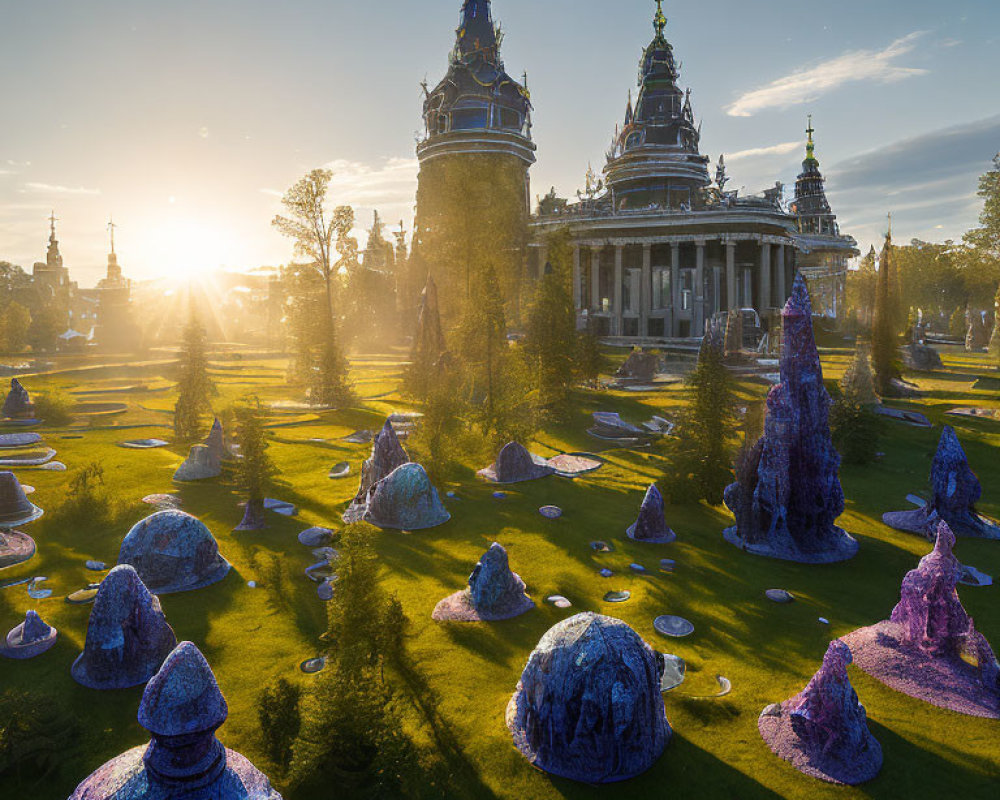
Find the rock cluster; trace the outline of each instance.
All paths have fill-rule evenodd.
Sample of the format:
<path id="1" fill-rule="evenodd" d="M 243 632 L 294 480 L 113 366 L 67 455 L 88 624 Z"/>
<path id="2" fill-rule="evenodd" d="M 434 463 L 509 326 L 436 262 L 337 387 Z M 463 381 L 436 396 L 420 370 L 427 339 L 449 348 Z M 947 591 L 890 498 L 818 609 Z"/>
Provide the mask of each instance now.
<path id="1" fill-rule="evenodd" d="M 49 650 L 56 642 L 58 633 L 56 629 L 50 626 L 33 610 L 28 610 L 24 621 L 19 624 L 7 634 L 3 643 L 0 647 L 0 656 L 21 660 L 32 658 Z"/>
<path id="2" fill-rule="evenodd" d="M 883 522 L 891 527 L 931 538 L 935 537 L 940 520 L 946 522 L 953 533 L 960 536 L 993 539 L 1000 539 L 1000 525 L 980 515 L 975 507 L 982 494 L 981 484 L 969 466 L 967 457 L 952 426 L 945 426 L 932 464 L 931 481 L 933 492 L 933 499 L 923 508 L 897 512 L 889 512 L 883 515 Z"/>
<path id="3" fill-rule="evenodd" d="M 648 489 L 642 502 L 637 520 L 627 530 L 628 537 L 637 541 L 651 543 L 670 543 L 676 539 L 676 535 L 668 526 L 665 519 L 665 510 L 663 497 L 656 485 L 652 484 Z"/>
<path id="4" fill-rule="evenodd" d="M 649 769 L 662 753 L 672 734 L 660 692 L 665 660 L 622 621 L 588 612 L 574 616 L 550 628 L 530 655 L 505 716 L 516 748 L 534 765 L 557 776 L 588 783 L 606 783 L 629 779 Z"/>
<path id="5" fill-rule="evenodd" d="M 27 391 L 18 380 L 15 378 L 11 380 L 10 390 L 5 399 L 2 410 L 2 416 L 8 418 L 21 418 L 30 417 L 34 412 L 34 408 Z"/>
<path id="6" fill-rule="evenodd" d="M 491 466 L 479 471 L 479 475 L 492 482 L 504 484 L 510 484 L 535 480 L 553 474 L 555 470 L 545 462 L 538 462 L 524 446 L 517 442 L 510 442 L 503 447 L 495 461 Z"/>
<path id="7" fill-rule="evenodd" d="M 805 774 L 834 783 L 856 785 L 873 779 L 881 769 L 883 759 L 881 747 L 868 728 L 866 712 L 850 682 L 846 668 L 852 661 L 851 651 L 841 640 L 830 643 L 821 668 L 801 693 L 787 701 L 767 707 L 759 718 L 758 727 L 761 735 L 775 754 L 788 761 Z"/>
<path id="8" fill-rule="evenodd" d="M 507 551 L 499 544 L 494 542 L 475 567 L 468 581 L 468 588 L 452 595 L 439 602 L 433 611 L 432 618 L 441 621 L 494 621 L 508 619 L 518 616 L 534 608 L 535 604 L 526 594 L 524 581 L 510 569 Z"/>
<path id="9" fill-rule="evenodd" d="M 615 376 L 619 382 L 630 383 L 649 383 L 654 379 L 659 362 L 658 354 L 644 352 L 640 350 L 633 350 L 622 365 L 617 371 Z"/>
<path id="10" fill-rule="evenodd" d="M 421 465 L 413 463 L 406 463 L 397 468 L 386 477 L 376 483 L 369 491 L 362 520 L 381 528 L 409 531 L 433 528 L 450 520 L 450 514 L 443 505 L 435 488 Z"/>
<path id="11" fill-rule="evenodd" d="M 735 516 L 737 525 L 724 532 L 728 542 L 754 554 L 804 563 L 830 563 L 854 557 L 859 543 L 834 524 L 844 509 L 844 496 L 838 476 L 840 457 L 832 444 L 829 423 L 831 400 L 823 384 L 823 374 L 813 332 L 811 303 L 804 278 L 797 274 L 790 299 L 783 310 L 784 346 L 781 362 L 781 382 L 772 388 L 767 399 L 768 411 L 764 433 L 738 470 L 737 482 L 727 488 L 724 500 Z"/>
<path id="12" fill-rule="evenodd" d="M 228 707 L 209 665 L 198 649 L 191 642 L 183 642 L 170 653 L 146 688 L 138 711 L 138 722 L 152 734 L 149 744 L 132 749 L 103 765 L 78 786 L 68 800 L 226 800 L 282 800 L 265 775 L 259 771 L 242 755 L 224 747 L 214 733 L 227 719 Z"/>
<path id="13" fill-rule="evenodd" d="M 84 649 L 72 666 L 71 674 L 78 683 L 92 689 L 121 689 L 143 684 L 155 674 L 166 657 L 176 645 L 176 638 L 163 613 L 158 599 L 150 593 L 134 569 L 127 565 L 120 565 L 111 570 L 101 583 L 90 615 Z"/>
<path id="14" fill-rule="evenodd" d="M 964 569 L 952 553 L 956 537 L 943 521 L 939 526 L 935 547 L 902 582 L 900 602 L 887 620 L 844 637 L 859 667 L 891 688 L 935 705 L 969 715 L 1000 719 L 1000 667 L 986 638 L 978 631 L 962 605 L 956 587 Z"/>
<path id="15" fill-rule="evenodd" d="M 218 477 L 222 471 L 221 460 L 208 445 L 192 445 L 188 457 L 178 468 L 173 477 L 176 482 L 187 482 L 208 479 Z"/>
<path id="16" fill-rule="evenodd" d="M 387 420 L 382 429 L 374 438 L 370 458 L 363 462 L 359 488 L 354 499 L 343 515 L 344 523 L 358 522 L 364 515 L 367 508 L 368 497 L 375 484 L 385 478 L 399 467 L 410 461 L 400 442 L 391 422 Z"/>
<path id="17" fill-rule="evenodd" d="M 118 559 L 118 564 L 127 564 L 134 568 L 150 591 L 158 595 L 197 590 L 222 580 L 230 570 L 230 565 L 220 553 L 217 542 L 207 527 L 195 517 L 179 510 L 170 509 L 157 512 L 135 524 L 123 540 Z"/>

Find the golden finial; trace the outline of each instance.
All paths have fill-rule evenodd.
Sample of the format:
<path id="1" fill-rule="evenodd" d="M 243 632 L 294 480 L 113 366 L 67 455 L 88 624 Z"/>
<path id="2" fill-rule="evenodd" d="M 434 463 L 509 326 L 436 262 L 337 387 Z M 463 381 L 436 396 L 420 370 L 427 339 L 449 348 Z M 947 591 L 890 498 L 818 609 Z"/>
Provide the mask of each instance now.
<path id="1" fill-rule="evenodd" d="M 663 37 L 664 30 L 667 24 L 667 19 L 663 12 L 662 5 L 662 0 L 657 0 L 657 12 L 654 18 L 654 27 L 658 38 L 662 39 Z"/>
<path id="2" fill-rule="evenodd" d="M 815 160 L 815 145 L 813 137 L 815 131 L 813 127 L 812 114 L 808 115 L 807 142 L 807 160 Z"/>

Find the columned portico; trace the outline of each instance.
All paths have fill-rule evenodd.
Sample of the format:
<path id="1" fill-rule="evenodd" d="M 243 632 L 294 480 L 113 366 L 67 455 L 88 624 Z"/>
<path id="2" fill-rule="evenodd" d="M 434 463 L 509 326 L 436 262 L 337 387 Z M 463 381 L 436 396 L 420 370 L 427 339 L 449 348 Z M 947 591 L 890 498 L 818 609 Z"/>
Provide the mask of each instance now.
<path id="1" fill-rule="evenodd" d="M 736 241 L 725 241 L 725 247 L 726 269 L 726 281 L 727 309 L 731 311 L 738 307 L 737 281 L 735 264 L 736 246 Z"/>
<path id="2" fill-rule="evenodd" d="M 602 310 L 600 306 L 601 301 L 600 296 L 600 249 L 595 247 L 591 249 L 591 312 L 599 312 Z"/>
<path id="3" fill-rule="evenodd" d="M 623 251 L 624 249 L 622 245 L 616 245 L 614 249 L 614 281 L 612 291 L 612 314 L 613 322 L 611 328 L 612 334 L 617 336 L 622 334 L 622 291 L 623 269 Z"/>
<path id="4" fill-rule="evenodd" d="M 640 336 L 645 337 L 649 335 L 649 317 L 652 310 L 652 245 L 645 242 L 642 246 L 642 260 L 640 290 Z"/>
<path id="5" fill-rule="evenodd" d="M 772 295 L 772 245 L 766 242 L 761 242 L 759 282 L 759 305 L 762 312 L 765 312 L 772 307 L 773 300 Z"/>
<path id="6" fill-rule="evenodd" d="M 695 280 L 695 301 L 693 317 L 693 329 L 692 334 L 699 337 L 704 333 L 705 315 L 705 248 L 706 244 L 704 240 L 697 240 L 696 245 L 696 257 Z"/>
<path id="7" fill-rule="evenodd" d="M 786 246 L 780 245 L 778 253 L 778 307 L 784 307 L 788 298 L 787 285 Z"/>

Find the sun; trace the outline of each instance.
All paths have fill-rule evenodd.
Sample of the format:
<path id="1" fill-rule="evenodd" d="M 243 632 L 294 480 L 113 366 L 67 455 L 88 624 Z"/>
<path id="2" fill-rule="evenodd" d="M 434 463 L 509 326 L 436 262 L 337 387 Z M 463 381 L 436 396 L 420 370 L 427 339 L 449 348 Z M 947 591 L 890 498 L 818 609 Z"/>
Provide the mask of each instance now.
<path id="1" fill-rule="evenodd" d="M 155 255 L 156 269 L 158 276 L 178 285 L 204 282 L 225 263 L 231 259 L 232 251 L 228 244 L 226 234 L 217 228 L 195 219 L 185 218 L 175 218 L 163 222 L 156 229 L 156 247 L 150 252 Z"/>

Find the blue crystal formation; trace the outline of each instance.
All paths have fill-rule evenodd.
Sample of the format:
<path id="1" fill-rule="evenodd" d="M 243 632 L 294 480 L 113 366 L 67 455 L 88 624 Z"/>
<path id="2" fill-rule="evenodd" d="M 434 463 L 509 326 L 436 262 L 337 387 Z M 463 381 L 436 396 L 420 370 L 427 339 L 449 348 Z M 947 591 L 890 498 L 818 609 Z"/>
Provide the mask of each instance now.
<path id="1" fill-rule="evenodd" d="M 661 755 L 672 734 L 667 720 L 660 690 L 665 659 L 641 639 L 624 621 L 589 612 L 570 617 L 549 630 L 532 652 L 507 710 L 507 722 L 516 747 L 532 764 L 555 775 L 587 783 L 606 783 L 629 779 L 649 769 Z"/>
<path id="2" fill-rule="evenodd" d="M 47 624 L 34 610 L 27 610 L 24 621 L 18 625 L 7 634 L 5 639 L 0 645 L 0 656 L 13 659 L 22 660 L 32 658 L 45 652 L 55 645 L 58 634 L 56 629 Z"/>
<path id="3" fill-rule="evenodd" d="M 849 559 L 857 553 L 858 542 L 834 524 L 844 509 L 844 497 L 839 478 L 840 457 L 832 443 L 829 425 L 831 400 L 823 384 L 823 374 L 813 332 L 811 302 L 804 278 L 797 274 L 790 299 L 783 310 L 784 346 L 781 362 L 781 382 L 772 388 L 767 399 L 768 412 L 763 435 L 737 470 L 737 481 L 725 490 L 725 503 L 735 515 L 737 525 L 725 531 L 728 542 L 754 554 L 804 563 L 829 563 Z"/>
<path id="4" fill-rule="evenodd" d="M 953 428 L 945 425 L 932 465 L 931 476 L 933 499 L 924 507 L 917 510 L 887 513 L 882 517 L 885 523 L 894 528 L 924 535 L 933 538 L 941 521 L 945 521 L 955 535 L 991 539 L 1000 539 L 1000 525 L 980 515 L 976 509 L 976 503 L 981 499 L 982 489 L 979 480 L 968 464 L 968 459 Z"/>
<path id="5" fill-rule="evenodd" d="M 554 469 L 546 464 L 536 463 L 530 452 L 518 442 L 509 442 L 500 451 L 492 468 L 482 471 L 487 477 L 497 483 L 510 484 L 535 480 L 553 474 Z"/>
<path id="6" fill-rule="evenodd" d="M 122 689 L 146 683 L 157 671 L 165 658 L 176 645 L 176 636 L 164 617 L 158 598 L 151 595 L 134 568 L 128 565 L 120 565 L 113 568 L 100 584 L 89 619 L 84 649 L 72 666 L 71 673 L 75 680 L 85 686 L 96 689 Z"/>
<path id="7" fill-rule="evenodd" d="M 525 582 L 510 569 L 507 551 L 498 543 L 494 542 L 475 567 L 468 581 L 472 605 L 482 614 L 500 618 L 521 613 L 534 605 L 525 595 Z"/>
<path id="8" fill-rule="evenodd" d="M 836 640 L 830 644 L 820 669 L 800 694 L 778 706 L 769 706 L 759 718 L 760 733 L 776 753 L 807 774 L 836 783 L 857 784 L 874 778 L 881 769 L 883 759 L 881 747 L 868 728 L 866 712 L 850 682 L 847 669 L 852 660 L 851 651 L 843 641 Z"/>
<path id="9" fill-rule="evenodd" d="M 370 492 L 376 484 L 401 466 L 408 463 L 409 459 L 399 440 L 391 421 L 387 420 L 382 429 L 374 438 L 370 458 L 363 462 L 359 488 L 355 498 L 343 515 L 343 521 L 349 524 L 361 520 L 365 513 Z"/>
<path id="10" fill-rule="evenodd" d="M 665 518 L 665 509 L 663 497 L 657 486 L 654 484 L 649 486 L 640 508 L 639 515 L 635 523 L 627 529 L 627 535 L 634 540 L 649 543 L 668 543 L 676 540 L 676 535 L 667 525 Z"/>
<path id="11" fill-rule="evenodd" d="M 408 463 L 399 467 L 371 488 L 362 520 L 381 528 L 411 531 L 435 527 L 449 521 L 450 515 L 442 503 L 424 468 L 420 464 Z"/>
<path id="12" fill-rule="evenodd" d="M 24 417 L 33 413 L 33 405 L 30 400 L 29 394 L 19 381 L 15 378 L 11 380 L 11 388 L 5 399 L 2 410 L 2 415 L 9 418 Z"/>
<path id="13" fill-rule="evenodd" d="M 223 579 L 231 567 L 221 555 L 216 541 L 207 527 L 198 519 L 184 512 L 172 509 L 157 512 L 137 523 L 124 538 L 117 563 L 132 565 L 152 593 L 159 595 L 200 589 Z"/>
<path id="14" fill-rule="evenodd" d="M 134 748 L 102 766 L 78 786 L 69 800 L 282 800 L 267 778 L 243 756 L 224 747 L 214 733 L 227 719 L 228 707 L 209 665 L 195 645 L 183 641 L 169 654 L 159 671 L 146 687 L 138 713 L 138 722 L 152 734 L 148 745 Z"/>

